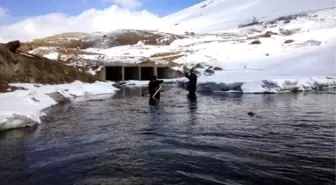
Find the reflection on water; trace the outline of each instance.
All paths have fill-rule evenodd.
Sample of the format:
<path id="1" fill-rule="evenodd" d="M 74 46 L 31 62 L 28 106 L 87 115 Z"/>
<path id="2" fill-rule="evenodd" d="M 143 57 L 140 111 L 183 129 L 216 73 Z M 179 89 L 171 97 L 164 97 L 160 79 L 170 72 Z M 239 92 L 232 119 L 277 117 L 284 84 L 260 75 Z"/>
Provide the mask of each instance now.
<path id="1" fill-rule="evenodd" d="M 201 93 L 194 97 L 189 97 L 185 92 L 179 93 L 178 89 L 167 87 L 161 94 L 161 100 L 154 105 L 150 105 L 146 89 L 132 88 L 121 91 L 112 97 L 93 97 L 88 101 L 79 101 L 75 103 L 55 107 L 49 110 L 49 116 L 44 119 L 44 123 L 37 127 L 0 133 L 0 184 L 23 185 L 96 184 L 242 184 L 335 184 L 335 94 L 327 93 L 320 94 L 310 93 L 271 95 L 245 95 L 238 93 Z M 247 112 L 253 112 L 257 116 L 249 117 Z"/>

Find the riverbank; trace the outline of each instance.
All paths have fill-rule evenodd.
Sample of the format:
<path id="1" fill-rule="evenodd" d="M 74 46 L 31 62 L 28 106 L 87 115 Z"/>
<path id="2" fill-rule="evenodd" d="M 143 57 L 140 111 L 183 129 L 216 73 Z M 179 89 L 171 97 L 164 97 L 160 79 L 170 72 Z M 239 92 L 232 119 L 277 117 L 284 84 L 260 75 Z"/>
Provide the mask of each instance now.
<path id="1" fill-rule="evenodd" d="M 2 105 L 0 108 L 0 131 L 16 128 L 31 126 L 41 123 L 40 117 L 44 115 L 43 110 L 54 105 L 75 100 L 80 97 L 82 98 L 88 95 L 111 94 L 115 93 L 118 89 L 112 86 L 113 82 L 105 82 L 85 83 L 78 81 L 73 82 L 73 83 L 57 85 L 46 85 L 22 83 L 9 84 L 12 86 L 23 88 L 23 90 L 17 90 L 13 92 L 4 93 L 0 93 L 0 101 Z"/>

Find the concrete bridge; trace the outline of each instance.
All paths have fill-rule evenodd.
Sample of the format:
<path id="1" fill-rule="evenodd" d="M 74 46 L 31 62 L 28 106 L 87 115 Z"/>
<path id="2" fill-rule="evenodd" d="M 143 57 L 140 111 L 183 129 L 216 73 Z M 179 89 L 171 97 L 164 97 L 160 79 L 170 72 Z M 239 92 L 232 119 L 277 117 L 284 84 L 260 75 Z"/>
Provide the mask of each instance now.
<path id="1" fill-rule="evenodd" d="M 117 81 L 138 80 L 150 80 L 151 75 L 155 75 L 160 79 L 168 79 L 182 77 L 183 75 L 181 72 L 171 69 L 172 66 L 167 64 L 156 64 L 151 62 L 148 62 L 144 63 L 133 64 L 125 63 L 117 63 L 105 64 L 101 72 L 100 71 L 100 76 L 101 80 Z"/>

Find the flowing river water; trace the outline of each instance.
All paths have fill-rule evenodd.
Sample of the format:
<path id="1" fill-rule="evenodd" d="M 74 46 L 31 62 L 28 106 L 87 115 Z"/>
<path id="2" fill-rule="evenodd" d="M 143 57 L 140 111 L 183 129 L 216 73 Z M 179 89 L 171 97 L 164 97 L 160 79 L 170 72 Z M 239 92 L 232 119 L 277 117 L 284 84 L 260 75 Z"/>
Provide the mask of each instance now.
<path id="1" fill-rule="evenodd" d="M 138 184 L 191 184 L 261 185 L 265 184 L 282 185 L 331 185 L 335 184 L 335 115 L 336 95 L 332 93 L 306 93 L 270 95 L 232 94 L 215 93 L 207 94 L 197 94 L 197 99 L 187 99 L 186 93 L 172 87 L 162 92 L 159 104 L 150 107 L 147 96 L 143 97 L 140 88 L 125 89 L 112 96 L 102 98 L 98 97 L 85 101 L 80 101 L 64 105 L 59 105 L 50 109 L 42 124 L 34 128 L 20 129 L 0 133 L 0 185 L 101 185 Z M 254 112 L 255 116 L 249 116 L 247 112 Z"/>

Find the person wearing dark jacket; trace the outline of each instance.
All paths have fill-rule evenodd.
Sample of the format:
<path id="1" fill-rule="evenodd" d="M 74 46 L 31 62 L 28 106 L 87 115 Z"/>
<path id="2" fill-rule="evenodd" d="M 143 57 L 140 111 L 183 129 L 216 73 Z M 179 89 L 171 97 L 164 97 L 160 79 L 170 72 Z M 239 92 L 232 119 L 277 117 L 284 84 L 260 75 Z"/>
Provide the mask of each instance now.
<path id="1" fill-rule="evenodd" d="M 151 79 L 148 85 L 148 89 L 150 96 L 150 100 L 151 98 L 152 100 L 153 96 L 159 88 L 164 82 L 163 80 L 157 80 L 157 78 L 154 74 L 151 78 Z M 158 100 L 160 99 L 160 90 L 155 96 L 156 97 L 153 97 Z"/>
<path id="2" fill-rule="evenodd" d="M 187 88 L 189 92 L 189 95 L 195 95 L 196 90 L 197 86 L 197 76 L 192 68 L 190 71 L 190 74 L 188 73 L 185 74 L 186 78 L 190 79 L 189 80 Z"/>

